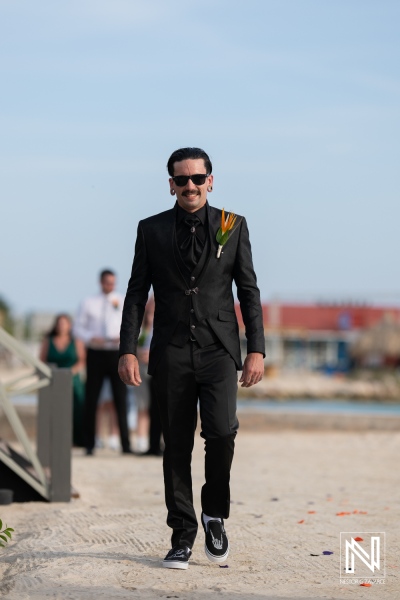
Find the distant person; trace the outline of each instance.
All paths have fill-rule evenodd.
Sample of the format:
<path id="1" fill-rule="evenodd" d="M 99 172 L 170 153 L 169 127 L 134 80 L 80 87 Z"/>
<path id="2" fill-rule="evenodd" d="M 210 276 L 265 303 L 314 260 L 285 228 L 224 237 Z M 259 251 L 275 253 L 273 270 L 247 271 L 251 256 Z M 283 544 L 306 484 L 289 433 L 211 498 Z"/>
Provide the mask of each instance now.
<path id="1" fill-rule="evenodd" d="M 84 428 L 86 455 L 92 455 L 95 447 L 96 414 L 99 397 L 103 382 L 106 376 L 110 380 L 114 403 L 117 415 L 122 450 L 123 454 L 131 454 L 127 417 L 127 393 L 126 386 L 120 379 L 118 375 L 118 358 L 119 338 L 123 304 L 123 297 L 115 291 L 116 274 L 107 268 L 100 273 L 100 284 L 101 292 L 97 295 L 88 298 L 83 301 L 78 311 L 74 329 L 76 337 L 84 341 L 87 349 L 87 372 L 85 406 Z"/>
<path id="2" fill-rule="evenodd" d="M 105 378 L 100 392 L 96 417 L 96 425 L 95 448 L 103 448 L 107 447 L 116 451 L 120 450 L 120 440 L 117 416 L 113 399 L 113 395 L 109 378 Z M 103 440 L 102 435 L 106 436 Z"/>
<path id="3" fill-rule="evenodd" d="M 136 387 L 134 393 L 138 411 L 137 424 L 137 443 L 136 450 L 140 456 L 162 456 L 163 452 L 161 445 L 162 431 L 160 415 L 156 397 L 153 378 L 147 374 L 150 347 L 153 331 L 154 309 L 154 298 L 151 296 L 146 305 L 142 327 L 138 342 L 138 352 L 139 370 L 142 381 L 142 386 Z"/>
<path id="4" fill-rule="evenodd" d="M 55 365 L 60 368 L 70 368 L 73 375 L 73 446 L 84 447 L 83 426 L 84 407 L 85 395 L 84 386 L 81 377 L 81 373 L 85 367 L 86 354 L 84 345 L 81 340 L 75 339 L 72 335 L 72 322 L 70 317 L 66 314 L 60 314 L 56 318 L 51 330 L 43 340 L 40 351 L 40 359 L 44 362 Z"/>
<path id="5" fill-rule="evenodd" d="M 149 434 L 150 418 L 149 414 L 150 404 L 150 377 L 147 373 L 149 349 L 149 332 L 142 330 L 138 342 L 138 357 L 140 373 L 142 380 L 142 385 L 134 389 L 134 398 L 137 414 L 135 442 L 134 448 L 136 453 L 141 454 L 147 452 L 149 445 Z"/>

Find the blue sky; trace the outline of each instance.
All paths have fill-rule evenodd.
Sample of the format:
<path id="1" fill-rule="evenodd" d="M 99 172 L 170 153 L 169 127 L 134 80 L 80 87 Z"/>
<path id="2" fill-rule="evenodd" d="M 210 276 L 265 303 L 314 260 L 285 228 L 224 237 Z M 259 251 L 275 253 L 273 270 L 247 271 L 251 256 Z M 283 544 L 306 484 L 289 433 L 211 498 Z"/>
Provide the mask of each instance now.
<path id="1" fill-rule="evenodd" d="M 400 151 L 400 3 L 393 0 L 270 0 L 185 2 L 178 0 L 71 0 L 67 2 L 0 0 L 0 190 L 1 224 L 0 249 L 0 292 L 18 312 L 33 310 L 74 310 L 82 297 L 96 291 L 98 270 L 110 266 L 118 271 L 120 291 L 125 291 L 129 276 L 138 220 L 171 207 L 165 164 L 171 152 L 180 146 L 202 146 L 212 157 L 215 179 L 210 204 L 247 215 L 262 298 L 360 300 L 400 303 L 399 235 L 400 209 L 398 176 Z"/>

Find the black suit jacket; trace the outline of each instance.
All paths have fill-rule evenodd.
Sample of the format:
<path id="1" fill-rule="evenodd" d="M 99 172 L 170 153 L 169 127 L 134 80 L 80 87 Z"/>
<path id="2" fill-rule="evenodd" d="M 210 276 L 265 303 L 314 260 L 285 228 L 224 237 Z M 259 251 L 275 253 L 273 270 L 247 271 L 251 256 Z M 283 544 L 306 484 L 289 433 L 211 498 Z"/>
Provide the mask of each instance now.
<path id="1" fill-rule="evenodd" d="M 224 247 L 220 258 L 216 258 L 218 246 L 216 235 L 221 223 L 221 210 L 211 207 L 207 203 L 210 249 L 203 268 L 195 282 L 197 293 L 187 293 L 195 285 L 190 283 L 190 276 L 183 271 L 174 251 L 175 237 L 176 207 L 139 222 L 133 264 L 124 305 L 120 339 L 120 354 L 136 354 L 138 338 L 150 287 L 153 284 L 155 300 L 154 328 L 150 351 L 148 374 L 153 374 L 157 364 L 176 329 L 186 322 L 191 308 L 193 307 L 197 321 L 205 320 L 234 360 L 239 371 L 242 367 L 240 345 L 232 289 L 232 281 L 236 284 L 247 340 L 247 352 L 261 352 L 265 357 L 265 343 L 260 295 L 253 266 L 248 230 L 245 218 L 238 216 L 239 224 Z"/>

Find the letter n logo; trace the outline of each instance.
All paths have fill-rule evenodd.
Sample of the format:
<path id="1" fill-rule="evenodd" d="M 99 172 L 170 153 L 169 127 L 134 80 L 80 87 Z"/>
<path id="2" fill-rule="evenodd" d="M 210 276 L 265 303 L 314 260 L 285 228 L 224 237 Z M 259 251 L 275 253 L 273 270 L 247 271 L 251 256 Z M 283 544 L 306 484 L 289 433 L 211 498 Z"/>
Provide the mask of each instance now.
<path id="1" fill-rule="evenodd" d="M 346 561 L 345 565 L 347 573 L 355 574 L 354 565 L 356 556 L 374 573 L 376 568 L 380 571 L 380 537 L 371 536 L 370 540 L 371 544 L 370 554 L 368 554 L 361 545 L 352 537 L 350 543 L 347 539 L 345 543 L 346 547 Z"/>
<path id="2" fill-rule="evenodd" d="M 383 577 L 384 565 L 385 536 L 384 532 L 363 532 L 359 533 L 341 532 L 341 564 L 344 569 L 341 568 L 341 577 L 345 576 L 362 577 L 373 574 Z"/>

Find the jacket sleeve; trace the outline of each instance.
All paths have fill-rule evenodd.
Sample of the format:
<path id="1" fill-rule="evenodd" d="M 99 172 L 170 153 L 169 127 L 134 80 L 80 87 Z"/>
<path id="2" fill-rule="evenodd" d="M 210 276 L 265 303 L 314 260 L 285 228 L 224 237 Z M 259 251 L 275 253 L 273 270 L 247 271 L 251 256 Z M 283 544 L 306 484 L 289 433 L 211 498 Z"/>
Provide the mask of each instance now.
<path id="1" fill-rule="evenodd" d="M 141 222 L 139 222 L 133 262 L 131 274 L 124 303 L 121 326 L 120 337 L 120 347 L 119 352 L 120 356 L 124 354 L 132 354 L 136 355 L 138 339 L 149 291 L 151 284 L 151 271 L 148 259 L 144 235 Z"/>
<path id="2" fill-rule="evenodd" d="M 247 340 L 247 353 L 254 352 L 262 353 L 265 358 L 265 339 L 264 334 L 262 308 L 260 298 L 260 293 L 257 283 L 256 275 L 253 266 L 252 256 L 248 228 L 245 218 L 243 217 L 240 227 L 238 248 L 233 273 L 233 277 L 237 287 L 237 294 L 245 327 L 245 333 Z"/>

